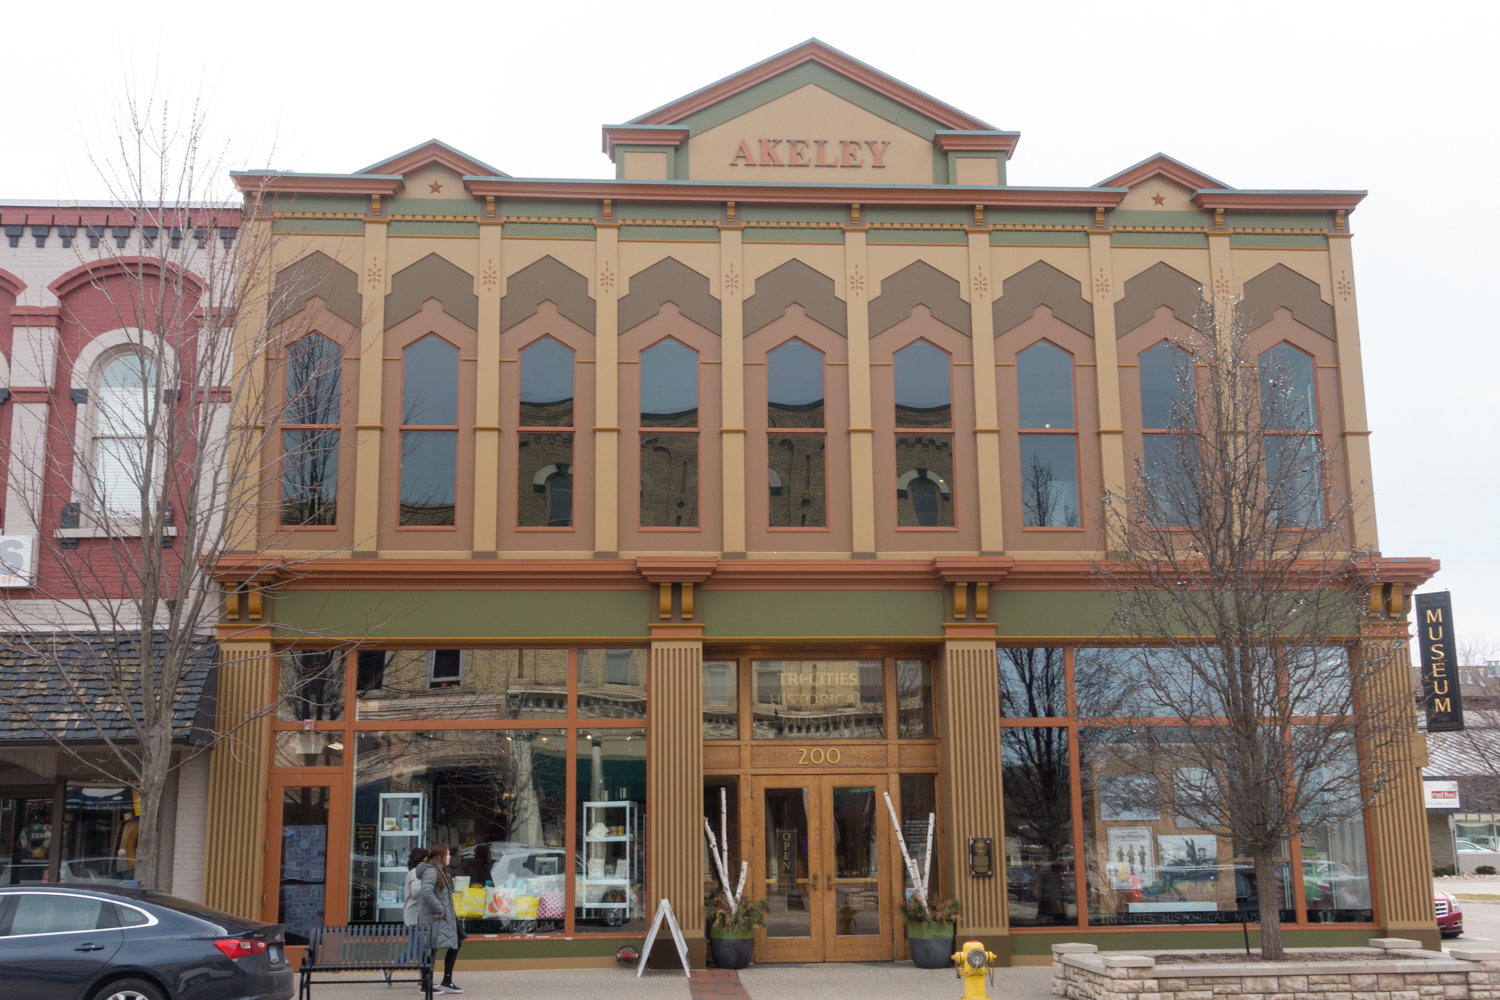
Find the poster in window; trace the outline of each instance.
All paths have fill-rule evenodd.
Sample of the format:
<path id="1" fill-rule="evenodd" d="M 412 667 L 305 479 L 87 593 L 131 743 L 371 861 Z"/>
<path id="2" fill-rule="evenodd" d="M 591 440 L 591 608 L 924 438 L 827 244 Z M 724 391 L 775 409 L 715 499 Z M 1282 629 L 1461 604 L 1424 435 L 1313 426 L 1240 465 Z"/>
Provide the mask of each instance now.
<path id="1" fill-rule="evenodd" d="M 1143 774 L 1118 774 L 1098 776 L 1100 819 L 1105 822 L 1130 821 L 1155 821 L 1160 818 L 1158 784 L 1154 776 Z"/>
<path id="2" fill-rule="evenodd" d="M 1120 827 L 1107 829 L 1107 869 L 1111 889 L 1138 889 L 1155 881 L 1155 869 L 1152 840 L 1153 832 L 1150 827 Z"/>
<path id="3" fill-rule="evenodd" d="M 1159 865 L 1163 874 L 1179 875 L 1192 872 L 1218 868 L 1217 839 L 1214 835 L 1161 835 L 1157 839 Z"/>

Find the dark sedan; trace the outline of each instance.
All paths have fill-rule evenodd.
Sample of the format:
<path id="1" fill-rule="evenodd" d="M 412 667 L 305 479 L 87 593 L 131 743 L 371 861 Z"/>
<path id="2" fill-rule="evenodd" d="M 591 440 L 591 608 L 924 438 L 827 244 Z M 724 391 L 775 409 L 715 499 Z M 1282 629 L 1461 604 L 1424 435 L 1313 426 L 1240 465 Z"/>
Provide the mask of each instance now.
<path id="1" fill-rule="evenodd" d="M 293 994 L 293 974 L 285 954 L 284 926 L 245 919 L 158 892 L 112 886 L 32 885 L 0 887 L 0 995 L 7 1000 L 288 1000 Z"/>

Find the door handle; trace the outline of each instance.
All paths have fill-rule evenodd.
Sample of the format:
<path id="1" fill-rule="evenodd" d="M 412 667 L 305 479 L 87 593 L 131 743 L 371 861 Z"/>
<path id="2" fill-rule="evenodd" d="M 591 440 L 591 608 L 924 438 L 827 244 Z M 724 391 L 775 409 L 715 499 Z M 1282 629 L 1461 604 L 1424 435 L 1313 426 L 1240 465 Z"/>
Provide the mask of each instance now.
<path id="1" fill-rule="evenodd" d="M 74 950 L 80 952 L 90 952 L 104 950 L 104 946 L 90 943 L 86 943 L 75 948 Z"/>
<path id="2" fill-rule="evenodd" d="M 834 886 L 833 876 L 831 874 L 827 874 L 826 879 L 826 888 L 829 890 L 833 890 Z"/>

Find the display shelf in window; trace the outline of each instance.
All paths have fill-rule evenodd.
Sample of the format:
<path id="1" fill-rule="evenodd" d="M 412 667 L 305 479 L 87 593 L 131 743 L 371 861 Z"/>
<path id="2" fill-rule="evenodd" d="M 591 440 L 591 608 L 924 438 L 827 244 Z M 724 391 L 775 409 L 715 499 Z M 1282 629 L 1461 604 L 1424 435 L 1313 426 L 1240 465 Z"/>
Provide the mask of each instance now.
<path id="1" fill-rule="evenodd" d="M 579 877 L 579 913 L 584 920 L 601 920 L 609 926 L 619 926 L 630 920 L 635 911 L 637 890 L 640 885 L 637 831 L 639 803 L 629 800 L 613 801 L 584 801 L 583 806 L 584 833 L 582 871 Z"/>
<path id="2" fill-rule="evenodd" d="M 403 910 L 407 858 L 411 850 L 420 845 L 425 827 L 425 797 L 419 793 L 381 793 L 377 842 L 378 856 L 378 874 L 376 892 L 377 921 L 401 923 Z"/>

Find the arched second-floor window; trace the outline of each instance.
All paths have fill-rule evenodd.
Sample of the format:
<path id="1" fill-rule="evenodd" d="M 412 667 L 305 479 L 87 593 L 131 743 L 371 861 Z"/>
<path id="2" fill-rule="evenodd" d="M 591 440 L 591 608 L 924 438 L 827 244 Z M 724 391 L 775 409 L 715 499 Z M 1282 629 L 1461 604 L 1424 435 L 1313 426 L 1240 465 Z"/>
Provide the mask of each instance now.
<path id="1" fill-rule="evenodd" d="M 645 527 L 698 527 L 698 354 L 678 340 L 667 338 L 640 353 L 640 526 Z"/>
<path id="2" fill-rule="evenodd" d="M 802 341 L 794 339 L 767 353 L 767 378 L 768 476 L 770 483 L 769 526 L 775 528 L 826 527 L 825 398 L 824 355 Z"/>
<path id="3" fill-rule="evenodd" d="M 1080 515 L 1073 356 L 1048 341 L 1041 341 L 1018 353 L 1017 358 L 1023 526 L 1079 528 Z"/>
<path id="4" fill-rule="evenodd" d="M 329 526 L 336 525 L 342 348 L 322 335 L 312 334 L 292 344 L 286 354 L 285 400 L 282 417 L 283 429 L 282 492 L 280 523 L 284 526 Z"/>
<path id="5" fill-rule="evenodd" d="M 952 384 L 950 355 L 930 342 L 921 339 L 895 353 L 894 360 L 897 527 L 954 527 L 955 521 L 952 485 L 953 481 Z"/>
<path id="6" fill-rule="evenodd" d="M 517 501 L 517 526 L 565 528 L 573 526 L 574 352 L 552 337 L 544 337 L 520 351 Z"/>
<path id="7" fill-rule="evenodd" d="M 161 458 L 152 455 L 150 436 L 157 419 L 157 408 L 161 402 L 156 369 L 150 360 L 134 352 L 115 356 L 101 367 L 96 397 L 98 401 L 94 438 L 93 472 L 96 501 L 101 512 L 108 515 L 142 517 L 147 515 L 155 501 L 152 466 Z"/>
<path id="8" fill-rule="evenodd" d="M 433 333 L 406 348 L 403 357 L 400 502 L 399 525 L 404 526 L 456 526 L 457 417 L 459 349 Z"/>
<path id="9" fill-rule="evenodd" d="M 1260 425 L 1264 430 L 1267 501 L 1277 524 L 1293 527 L 1310 527 L 1324 524 L 1325 512 L 1322 470 L 1324 458 L 1320 434 L 1314 360 L 1310 355 L 1284 341 L 1260 355 L 1261 411 Z"/>
<path id="10" fill-rule="evenodd" d="M 1175 526 L 1186 525 L 1199 505 L 1196 373 L 1191 354 L 1164 341 L 1139 355 L 1138 365 L 1142 419 L 1142 471 L 1147 502 L 1146 516 L 1154 523 Z"/>

